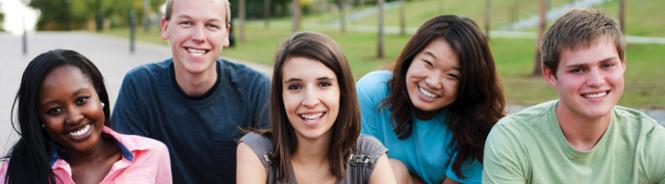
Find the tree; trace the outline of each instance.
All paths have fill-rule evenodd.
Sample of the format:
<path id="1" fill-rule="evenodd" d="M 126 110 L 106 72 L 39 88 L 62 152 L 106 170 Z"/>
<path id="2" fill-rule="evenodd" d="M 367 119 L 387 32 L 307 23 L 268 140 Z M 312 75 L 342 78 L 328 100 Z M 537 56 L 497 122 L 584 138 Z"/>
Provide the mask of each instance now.
<path id="1" fill-rule="evenodd" d="M 270 1 L 272 0 L 263 0 L 263 11 L 264 27 L 265 29 L 269 29 L 270 25 L 270 16 L 271 18 L 270 12 L 271 14 Z"/>
<path id="2" fill-rule="evenodd" d="M 491 18 L 490 19 L 491 11 L 491 1 L 489 0 L 485 0 L 486 4 L 485 15 L 485 23 L 484 28 L 485 26 L 485 32 L 487 40 L 491 39 L 490 38 L 490 34 Z"/>
<path id="3" fill-rule="evenodd" d="M 245 36 L 246 12 L 246 0 L 239 0 L 239 13 L 238 11 L 239 17 L 239 40 L 242 42 L 246 41 L 245 40 Z"/>
<path id="4" fill-rule="evenodd" d="M 377 58 L 382 59 L 380 58 L 384 58 L 384 28 L 383 23 L 384 25 L 384 0 L 377 0 L 378 16 L 377 15 L 378 19 L 377 26 L 378 24 L 377 41 Z"/>
<path id="5" fill-rule="evenodd" d="M 540 0 L 539 3 L 539 23 L 536 42 L 535 54 L 534 63 L 534 67 L 532 73 L 533 76 L 537 76 L 541 75 L 541 64 L 542 66 L 541 57 L 541 53 L 539 49 L 540 45 L 546 26 L 547 3 L 546 0 Z"/>
<path id="6" fill-rule="evenodd" d="M 623 34 L 624 33 L 625 35 L 625 25 L 626 27 L 625 20 L 625 0 L 619 0 L 619 16 L 620 28 Z"/>
<path id="7" fill-rule="evenodd" d="M 400 4 L 399 11 L 399 23 L 400 29 L 399 33 L 401 36 L 405 35 L 406 30 L 405 15 L 405 8 L 406 4 L 405 0 L 399 0 Z"/>
<path id="8" fill-rule="evenodd" d="M 301 28 L 301 8 L 299 0 L 292 0 L 292 32 L 294 32 L 294 33 L 300 30 Z"/>
<path id="9" fill-rule="evenodd" d="M 341 33 L 345 33 L 346 31 L 346 0 L 335 0 L 335 3 L 339 12 L 339 17 L 340 31 Z"/>

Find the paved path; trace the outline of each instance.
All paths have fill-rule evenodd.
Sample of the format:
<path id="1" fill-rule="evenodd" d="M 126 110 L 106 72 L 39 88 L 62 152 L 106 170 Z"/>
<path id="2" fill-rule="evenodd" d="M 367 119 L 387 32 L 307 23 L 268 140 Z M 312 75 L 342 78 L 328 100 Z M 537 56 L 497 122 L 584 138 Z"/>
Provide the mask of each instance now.
<path id="1" fill-rule="evenodd" d="M 160 61 L 165 59 L 171 56 L 169 48 L 162 45 L 143 43 L 137 43 L 135 54 L 129 54 L 129 45 L 127 40 L 98 34 L 83 32 L 39 32 L 29 36 L 28 43 L 29 48 L 28 55 L 24 56 L 21 52 L 21 37 L 11 35 L 7 33 L 0 33 L 0 55 L 2 56 L 0 60 L 0 89 L 0 156 L 4 156 L 6 152 L 16 141 L 17 135 L 13 130 L 10 123 L 10 115 L 11 107 L 21 79 L 21 75 L 27 64 L 32 59 L 39 54 L 55 48 L 63 48 L 75 50 L 81 53 L 95 63 L 102 73 L 105 78 L 108 92 L 111 99 L 111 108 L 113 106 L 123 78 L 126 73 L 132 68 L 145 63 Z M 267 73 L 271 73 L 271 67 L 249 63 L 250 66 L 262 72 Z"/>
<path id="2" fill-rule="evenodd" d="M 169 48 L 162 45 L 143 43 L 137 43 L 136 54 L 130 54 L 127 41 L 123 39 L 85 32 L 39 32 L 29 37 L 29 54 L 25 57 L 21 52 L 21 41 L 20 37 L 10 35 L 6 33 L 0 33 L 0 49 L 2 57 L 0 61 L 0 96 L 0 156 L 4 156 L 17 139 L 17 135 L 13 130 L 10 123 L 10 112 L 13 100 L 19 84 L 21 75 L 28 62 L 37 55 L 46 51 L 57 48 L 63 48 L 76 50 L 90 59 L 99 67 L 105 78 L 107 87 L 111 100 L 111 107 L 115 101 L 120 86 L 125 73 L 132 68 L 149 62 L 160 61 L 171 56 Z M 653 110 L 646 110 L 647 114 L 657 119 L 661 124 L 665 123 L 665 111 Z M 263 65 L 239 61 L 264 73 L 270 75 L 271 67 Z M 507 111 L 514 112 L 522 108 L 518 106 L 511 106 Z"/>

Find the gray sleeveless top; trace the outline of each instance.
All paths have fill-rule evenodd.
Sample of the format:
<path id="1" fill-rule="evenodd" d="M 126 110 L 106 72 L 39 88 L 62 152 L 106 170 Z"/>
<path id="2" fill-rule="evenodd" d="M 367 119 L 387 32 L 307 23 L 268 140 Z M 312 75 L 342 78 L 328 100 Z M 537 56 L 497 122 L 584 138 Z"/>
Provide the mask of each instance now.
<path id="1" fill-rule="evenodd" d="M 382 156 L 387 153 L 387 149 L 374 137 L 361 135 L 357 141 L 357 151 L 346 162 L 346 172 L 343 179 L 337 181 L 338 184 L 361 184 L 368 183 L 377 160 Z M 268 176 L 268 184 L 279 183 L 277 174 L 278 164 L 272 164 L 270 158 L 273 150 L 273 142 L 269 137 L 265 137 L 256 133 L 248 133 L 239 140 L 243 142 L 251 148 L 258 157 L 265 169 Z M 290 184 L 296 184 L 295 174 L 292 172 L 289 177 Z"/>

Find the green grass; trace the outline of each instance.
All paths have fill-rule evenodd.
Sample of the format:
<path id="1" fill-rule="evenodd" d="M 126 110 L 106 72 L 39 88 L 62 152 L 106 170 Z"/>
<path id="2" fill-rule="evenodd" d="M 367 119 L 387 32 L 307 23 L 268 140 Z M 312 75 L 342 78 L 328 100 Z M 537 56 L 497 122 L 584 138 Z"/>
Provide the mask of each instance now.
<path id="1" fill-rule="evenodd" d="M 531 77 L 535 40 L 531 39 L 515 39 L 493 38 L 490 43 L 507 99 L 510 104 L 530 105 L 557 98 L 556 92 L 540 77 Z M 625 74 L 626 87 L 620 104 L 631 107 L 644 108 L 665 108 L 665 82 L 662 82 L 662 73 L 658 69 L 665 68 L 665 62 L 661 62 L 665 55 L 665 45 L 641 45 L 629 44 L 627 53 L 628 68 Z M 308 16 L 303 19 L 304 30 L 318 31 L 330 36 L 341 46 L 351 65 L 356 79 L 371 71 L 388 68 L 410 36 L 386 35 L 385 46 L 386 58 L 376 59 L 376 33 L 350 33 L 342 34 L 335 30 L 318 26 L 335 20 L 338 16 L 336 11 L 327 13 Z M 264 29 L 262 21 L 249 22 L 246 28 L 246 42 L 237 42 L 236 48 L 228 48 L 221 52 L 223 56 L 272 65 L 277 46 L 290 36 L 291 22 L 289 17 L 270 20 L 270 29 Z M 665 10 L 665 1 L 653 0 L 634 0 L 628 2 L 627 11 L 627 34 L 646 36 L 664 36 L 665 22 Z M 520 3 L 520 16 L 526 17 L 537 12 L 537 1 L 523 0 L 492 0 L 493 12 L 493 26 L 504 25 L 510 18 L 509 8 L 516 2 Z M 414 0 L 407 3 L 407 26 L 415 28 L 431 17 L 438 14 L 440 0 Z M 444 13 L 454 13 L 470 17 L 476 20 L 482 20 L 484 5 L 482 0 L 462 1 L 444 0 Z M 150 33 L 137 32 L 137 39 L 154 43 L 167 44 L 161 40 L 157 28 Z M 598 7 L 613 17 L 617 12 L 617 0 L 613 0 Z M 387 11 L 387 25 L 397 25 L 397 9 Z M 128 36 L 127 29 L 113 29 L 105 33 L 125 38 Z M 377 18 L 372 16 L 352 24 L 371 24 Z M 551 0 L 553 6 L 571 2 L 569 0 Z M 357 7 L 352 11 L 358 11 L 368 7 Z"/>

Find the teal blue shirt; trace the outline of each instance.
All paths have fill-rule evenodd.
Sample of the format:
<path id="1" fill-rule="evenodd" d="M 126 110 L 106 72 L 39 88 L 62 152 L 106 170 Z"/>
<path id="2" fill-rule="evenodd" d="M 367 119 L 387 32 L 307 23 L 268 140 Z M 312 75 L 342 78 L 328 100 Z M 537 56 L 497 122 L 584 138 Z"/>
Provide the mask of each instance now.
<path id="1" fill-rule="evenodd" d="M 357 90 L 362 117 L 362 133 L 373 136 L 380 140 L 388 150 L 388 157 L 402 161 L 412 175 L 416 174 L 426 183 L 440 183 L 447 178 L 463 183 L 481 183 L 483 169 L 481 163 L 476 160 L 465 163 L 462 168 L 464 179 L 458 176 L 453 172 L 451 156 L 456 154 L 451 146 L 452 135 L 445 122 L 445 110 L 431 118 L 433 119 L 423 120 L 413 117 L 414 126 L 411 134 L 407 139 L 400 140 L 394 132 L 392 124 L 393 120 L 390 117 L 390 109 L 380 107 L 389 94 L 389 90 L 387 82 L 392 78 L 392 73 L 388 71 L 376 71 L 367 74 L 357 82 Z"/>

